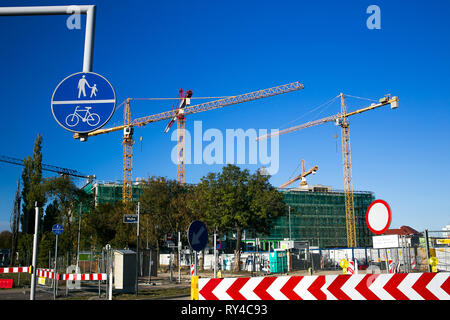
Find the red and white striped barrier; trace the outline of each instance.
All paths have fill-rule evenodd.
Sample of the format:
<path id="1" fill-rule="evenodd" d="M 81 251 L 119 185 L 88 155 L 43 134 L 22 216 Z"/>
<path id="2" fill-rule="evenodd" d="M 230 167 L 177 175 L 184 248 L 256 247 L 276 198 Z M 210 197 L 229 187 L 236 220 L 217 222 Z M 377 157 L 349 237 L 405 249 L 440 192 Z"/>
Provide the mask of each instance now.
<path id="1" fill-rule="evenodd" d="M 105 273 L 101 273 L 99 274 L 65 274 L 61 275 L 61 280 L 68 280 L 75 281 L 79 280 L 83 281 L 96 280 L 98 281 L 107 280 L 107 274 Z"/>
<path id="2" fill-rule="evenodd" d="M 54 269 L 37 269 L 36 274 L 37 276 L 50 279 L 55 279 L 55 276 Z M 61 275 L 57 274 L 56 273 L 56 278 L 57 280 L 61 280 Z"/>
<path id="3" fill-rule="evenodd" d="M 28 273 L 30 271 L 30 267 L 9 267 L 5 268 L 0 268 L 0 273 Z"/>
<path id="4" fill-rule="evenodd" d="M 55 279 L 55 275 L 57 280 L 81 280 L 83 281 L 96 280 L 98 281 L 107 280 L 107 273 L 93 274 L 55 274 L 53 269 L 44 269 L 38 268 L 36 271 L 36 275 L 39 277 L 47 278 L 51 279 Z M 0 273 L 30 273 L 30 267 L 10 267 L 8 268 L 0 268 Z"/>
<path id="5" fill-rule="evenodd" d="M 450 273 L 396 273 L 394 274 L 383 274 L 335 275 L 301 276 L 260 277 L 246 278 L 228 278 L 198 279 L 199 300 L 450 300 Z"/>

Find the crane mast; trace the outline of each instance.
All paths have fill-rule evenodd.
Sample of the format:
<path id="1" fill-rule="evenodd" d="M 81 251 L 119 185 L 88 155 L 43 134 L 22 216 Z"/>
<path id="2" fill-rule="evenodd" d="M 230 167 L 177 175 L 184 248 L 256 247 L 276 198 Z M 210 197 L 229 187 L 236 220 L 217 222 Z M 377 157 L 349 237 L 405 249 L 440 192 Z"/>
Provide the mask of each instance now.
<path id="1" fill-rule="evenodd" d="M 131 120 L 130 99 L 128 98 L 124 106 L 124 126 L 123 143 L 122 141 L 123 149 L 123 187 L 122 185 L 123 200 L 126 204 L 132 201 L 132 167 L 133 143 L 133 127 L 130 126 Z"/>
<path id="2" fill-rule="evenodd" d="M 355 223 L 354 200 L 352 177 L 351 152 L 350 143 L 349 123 L 344 96 L 341 92 L 340 96 L 341 100 L 341 113 L 343 116 L 339 122 L 341 129 L 342 150 L 343 156 L 344 185 L 345 202 L 346 220 L 347 240 L 347 246 L 352 248 L 356 247 L 356 234 Z"/>

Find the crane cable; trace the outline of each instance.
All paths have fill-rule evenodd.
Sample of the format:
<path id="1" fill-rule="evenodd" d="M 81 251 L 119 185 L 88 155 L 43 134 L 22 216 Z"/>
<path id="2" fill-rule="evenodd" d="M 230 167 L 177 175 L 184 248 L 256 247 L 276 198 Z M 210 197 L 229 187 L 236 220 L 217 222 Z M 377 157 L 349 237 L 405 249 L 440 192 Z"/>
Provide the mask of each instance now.
<path id="1" fill-rule="evenodd" d="M 336 96 L 330 100 L 314 108 L 297 118 L 286 123 L 279 127 L 281 128 L 285 127 L 290 124 L 297 121 L 314 112 L 315 111 L 319 110 L 320 108 L 324 107 L 316 116 L 320 115 L 321 114 L 327 109 L 329 105 L 335 101 L 336 99 L 340 97 L 340 94 Z M 347 94 L 344 94 L 344 96 L 368 101 L 377 102 L 377 100 L 369 98 L 360 97 Z"/>
<path id="2" fill-rule="evenodd" d="M 299 117 L 284 124 L 279 127 L 281 128 L 285 127 L 288 125 L 301 119 L 315 111 L 316 111 L 322 107 L 326 106 L 330 104 L 339 97 L 340 97 L 338 94 L 337 96 L 326 102 L 318 106 L 307 112 Z M 325 109 L 321 111 L 322 113 Z"/>

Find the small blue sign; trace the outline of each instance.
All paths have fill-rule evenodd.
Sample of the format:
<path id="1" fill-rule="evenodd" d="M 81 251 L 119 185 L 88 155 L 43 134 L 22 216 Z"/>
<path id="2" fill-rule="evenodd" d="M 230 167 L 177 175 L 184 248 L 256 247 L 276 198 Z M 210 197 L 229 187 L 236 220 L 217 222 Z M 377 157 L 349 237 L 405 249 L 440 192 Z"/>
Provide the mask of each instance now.
<path id="1" fill-rule="evenodd" d="M 52 232 L 56 235 L 61 235 L 63 231 L 63 226 L 59 224 L 54 224 L 52 228 Z"/>
<path id="2" fill-rule="evenodd" d="M 203 222 L 196 220 L 191 223 L 188 230 L 188 240 L 190 245 L 192 249 L 196 251 L 200 251 L 203 250 L 208 242 L 208 232 L 206 226 Z"/>
<path id="3" fill-rule="evenodd" d="M 67 77 L 59 83 L 54 92 L 51 101 L 51 107 L 54 118 L 63 128 L 69 131 L 79 133 L 87 133 L 99 129 L 107 123 L 114 113 L 116 104 L 116 98 L 114 89 L 107 79 L 98 74 L 90 72 L 78 72 Z"/>

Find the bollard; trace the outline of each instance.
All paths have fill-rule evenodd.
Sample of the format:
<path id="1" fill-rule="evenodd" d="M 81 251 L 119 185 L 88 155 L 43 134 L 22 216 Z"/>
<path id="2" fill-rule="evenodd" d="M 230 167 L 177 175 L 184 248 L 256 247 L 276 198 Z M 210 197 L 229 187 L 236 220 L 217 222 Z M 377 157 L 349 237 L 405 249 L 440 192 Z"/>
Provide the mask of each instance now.
<path id="1" fill-rule="evenodd" d="M 439 262 L 439 260 L 435 257 L 434 256 L 432 257 L 428 260 L 429 264 L 432 268 L 432 272 L 435 273 L 437 273 L 437 266 Z"/>
<path id="2" fill-rule="evenodd" d="M 191 276 L 191 300 L 197 300 L 199 299 L 198 294 L 199 289 L 198 288 L 198 280 L 199 276 Z"/>

